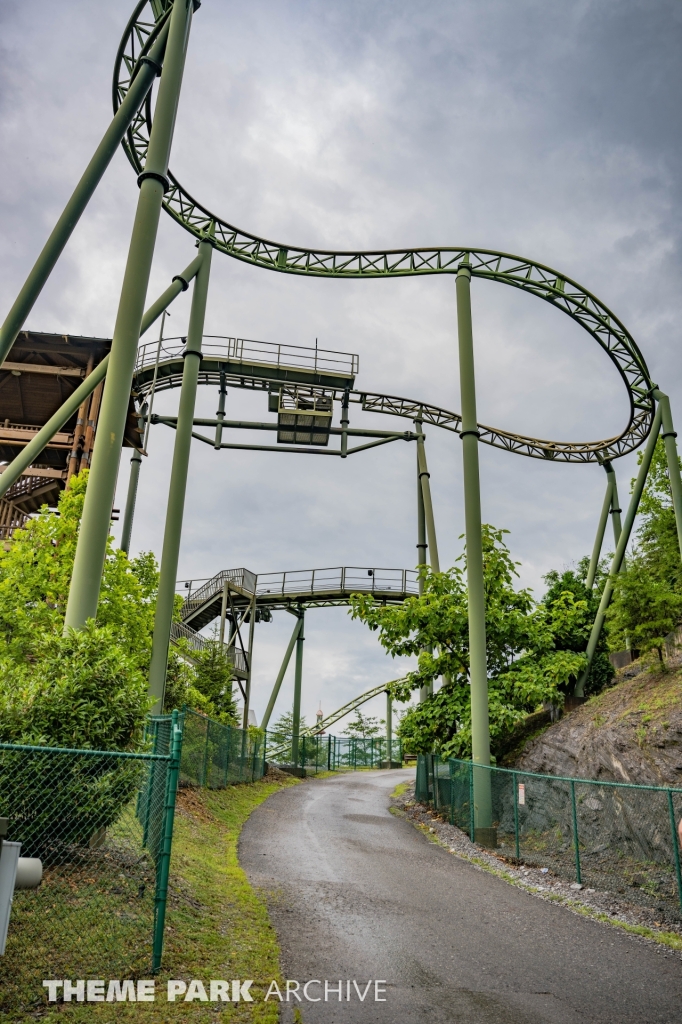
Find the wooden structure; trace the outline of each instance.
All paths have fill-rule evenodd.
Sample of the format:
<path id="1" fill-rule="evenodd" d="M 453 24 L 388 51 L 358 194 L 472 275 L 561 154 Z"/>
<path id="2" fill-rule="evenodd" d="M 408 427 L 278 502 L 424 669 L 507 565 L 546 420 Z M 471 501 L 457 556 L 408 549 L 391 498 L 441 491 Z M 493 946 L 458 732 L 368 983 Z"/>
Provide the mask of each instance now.
<path id="1" fill-rule="evenodd" d="M 0 370 L 0 472 L 32 438 L 110 350 L 110 339 L 21 331 Z M 60 492 L 72 475 L 89 466 L 95 437 L 103 387 L 102 381 L 78 411 L 51 440 L 36 463 L 28 468 L 0 501 L 0 539 L 5 539 L 42 505 L 55 506 Z M 139 448 L 141 442 L 137 417 L 131 398 L 125 444 Z"/>

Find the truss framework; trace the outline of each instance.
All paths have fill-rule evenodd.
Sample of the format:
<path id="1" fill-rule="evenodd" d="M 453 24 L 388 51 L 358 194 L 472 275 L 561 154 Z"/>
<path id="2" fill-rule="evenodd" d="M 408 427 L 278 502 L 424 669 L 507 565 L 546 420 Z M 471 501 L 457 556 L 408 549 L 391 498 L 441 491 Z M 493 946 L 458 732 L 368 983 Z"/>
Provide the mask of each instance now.
<path id="1" fill-rule="evenodd" d="M 183 227 L 200 240 L 210 231 L 215 247 L 226 255 L 264 269 L 306 276 L 363 279 L 455 273 L 462 262 L 469 266 L 472 276 L 507 284 L 551 303 L 591 334 L 615 365 L 627 389 L 630 406 L 628 424 L 619 436 L 587 444 L 543 441 L 483 426 L 481 440 L 512 452 L 560 461 L 590 462 L 616 458 L 638 447 L 649 434 L 654 414 L 653 385 L 643 355 L 625 327 L 602 302 L 576 282 L 543 264 L 510 254 L 490 250 L 446 246 L 364 251 L 315 250 L 267 240 L 242 230 L 219 217 L 192 197 L 172 173 L 168 174 L 170 184 L 164 198 L 164 209 Z M 113 83 L 113 103 L 115 111 L 126 94 L 135 71 L 172 6 L 172 0 L 139 0 L 126 28 L 116 58 Z M 138 175 L 144 168 L 152 123 L 151 91 L 145 104 L 131 126 L 122 145 Z"/>

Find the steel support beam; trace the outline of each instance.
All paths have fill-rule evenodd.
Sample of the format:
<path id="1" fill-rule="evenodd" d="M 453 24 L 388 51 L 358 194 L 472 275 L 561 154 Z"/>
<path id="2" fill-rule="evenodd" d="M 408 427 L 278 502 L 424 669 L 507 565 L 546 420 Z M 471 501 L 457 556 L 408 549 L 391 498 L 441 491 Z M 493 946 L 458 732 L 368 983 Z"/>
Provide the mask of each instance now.
<path id="1" fill-rule="evenodd" d="M 299 616 L 296 622 L 276 679 L 261 723 L 261 729 L 267 729 L 285 675 L 288 668 L 293 650 L 303 626 L 303 618 Z"/>
<path id="2" fill-rule="evenodd" d="M 32 269 L 0 330 L 0 364 L 5 360 L 52 271 L 133 120 L 145 100 L 164 58 L 169 29 L 167 21 L 163 26 L 145 61 L 138 65 L 138 70 L 123 101 L 119 107 L 94 154 Z"/>
<path id="3" fill-rule="evenodd" d="M 104 561 L 108 539 L 125 423 L 145 301 L 164 191 L 168 185 L 167 170 L 182 80 L 191 19 L 192 0 L 176 0 L 172 9 L 164 66 L 160 82 L 152 131 L 144 170 L 139 178 L 140 191 L 114 331 L 109 365 L 77 547 L 65 619 L 65 628 L 81 628 L 87 620 L 96 617 Z"/>
<path id="4" fill-rule="evenodd" d="M 162 713 L 170 636 L 184 509 L 194 413 L 211 264 L 212 244 L 208 239 L 200 242 L 201 265 L 195 278 L 185 354 L 184 365 L 166 516 L 150 667 L 150 695 L 156 699 L 152 713 Z"/>
<path id="5" fill-rule="evenodd" d="M 490 743 L 488 701 L 485 604 L 478 444 L 479 434 L 477 423 L 474 356 L 470 290 L 471 272 L 467 264 L 461 263 L 456 278 L 458 336 L 462 423 L 461 432 L 463 463 L 468 601 L 472 736 L 472 760 L 474 764 L 474 822 L 479 841 L 486 845 L 494 845 L 492 834 L 492 804 L 490 772 L 484 768 L 477 770 L 475 765 L 490 766 Z"/>
<path id="6" fill-rule="evenodd" d="M 256 596 L 255 593 L 250 607 L 249 624 L 248 649 L 247 654 L 247 677 L 245 683 L 244 693 L 243 730 L 247 731 L 249 724 L 250 696 L 251 692 L 252 669 L 254 638 L 256 615 Z"/>
<path id="7" fill-rule="evenodd" d="M 620 506 L 618 494 L 616 474 L 610 461 L 608 461 L 603 464 L 608 478 L 611 484 L 611 501 L 610 512 L 612 519 L 612 524 L 614 539 L 614 545 L 617 546 L 622 530 L 621 516 L 622 510 Z"/>
<path id="8" fill-rule="evenodd" d="M 662 410 L 659 403 L 654 419 L 649 437 L 645 448 L 620 536 L 601 598 L 586 650 L 587 664 L 575 686 L 575 696 L 580 698 L 584 696 L 584 688 L 594 657 L 605 619 L 607 609 L 612 596 L 616 578 L 621 569 L 644 487 L 661 426 Z"/>
<path id="9" fill-rule="evenodd" d="M 607 481 L 605 494 L 592 553 L 586 583 L 587 589 L 591 590 L 594 584 L 605 533 L 606 525 L 612 506 L 612 480 L 607 471 Z M 606 470 L 606 463 L 604 467 Z"/>
<path id="10" fill-rule="evenodd" d="M 661 435 L 664 439 L 670 484 L 678 538 L 678 544 L 682 558 L 682 483 L 679 460 L 676 443 L 676 433 L 674 429 L 670 406 L 670 401 L 667 395 L 657 389 L 653 394 L 659 403 L 662 419 L 662 428 Z"/>
<path id="11" fill-rule="evenodd" d="M 300 731 L 302 681 L 304 632 L 304 620 L 305 612 L 303 608 L 299 608 L 298 612 L 300 619 L 300 629 L 296 641 L 295 675 L 292 732 L 292 764 L 298 764 Z"/>

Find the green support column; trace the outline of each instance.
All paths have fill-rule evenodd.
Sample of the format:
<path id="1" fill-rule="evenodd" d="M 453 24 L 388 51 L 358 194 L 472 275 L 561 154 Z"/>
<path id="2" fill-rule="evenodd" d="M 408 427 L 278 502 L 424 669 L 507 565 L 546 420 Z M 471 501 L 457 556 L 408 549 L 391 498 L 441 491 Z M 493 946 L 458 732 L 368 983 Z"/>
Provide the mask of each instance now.
<path id="1" fill-rule="evenodd" d="M 682 558 L 682 481 L 680 470 L 679 458 L 675 439 L 677 435 L 673 426 L 669 397 L 657 389 L 654 393 L 654 397 L 658 400 L 662 416 L 662 428 L 661 435 L 664 440 L 677 531 L 680 553 Z"/>
<path id="2" fill-rule="evenodd" d="M 166 516 L 150 667 L 150 695 L 155 698 L 152 714 L 162 714 L 171 624 L 175 595 L 175 590 L 192 434 L 194 413 L 211 264 L 212 242 L 205 239 L 199 244 L 203 259 L 194 283 L 186 347 Z"/>
<path id="3" fill-rule="evenodd" d="M 296 641 L 295 681 L 294 690 L 292 733 L 292 764 L 297 765 L 299 753 L 300 720 L 302 681 L 304 630 L 304 610 L 301 606 L 298 613 L 300 617 L 300 629 Z"/>
<path id="4" fill-rule="evenodd" d="M 88 619 L 96 617 L 101 581 L 135 361 L 164 191 L 168 187 L 167 170 L 185 60 L 191 17 L 191 0 L 176 0 L 173 6 L 163 71 L 160 82 L 145 169 L 139 177 L 140 191 L 114 331 L 110 358 L 76 553 L 65 619 L 65 628 L 81 628 Z"/>
<path id="5" fill-rule="evenodd" d="M 289 664 L 293 650 L 303 626 L 303 619 L 299 617 L 295 625 L 288 645 L 269 700 L 261 724 L 261 729 L 267 729 L 281 686 Z"/>
<path id="6" fill-rule="evenodd" d="M 146 59 L 140 66 L 123 101 L 114 116 L 97 149 L 40 254 L 0 330 L 0 365 L 8 354 L 78 222 L 139 109 L 143 104 L 162 63 L 168 37 L 168 21 L 160 32 Z"/>
<path id="7" fill-rule="evenodd" d="M 226 387 L 226 378 L 225 371 L 220 370 L 219 397 L 219 406 L 216 415 L 217 421 L 215 431 L 214 449 L 220 450 L 222 439 L 223 421 L 225 417 L 225 405 L 227 392 Z"/>
<path id="8" fill-rule="evenodd" d="M 611 462 L 606 461 L 604 465 L 608 478 L 611 484 L 611 503 L 610 512 L 612 519 L 612 524 L 614 539 L 614 545 L 617 546 L 622 531 L 621 516 L 622 509 L 619 502 L 616 475 Z"/>
<path id="9" fill-rule="evenodd" d="M 590 564 L 586 581 L 586 587 L 591 590 L 594 584 L 605 533 L 607 520 L 612 507 L 612 480 L 607 471 L 607 482 L 605 494 L 592 553 Z"/>
<path id="10" fill-rule="evenodd" d="M 620 537 L 616 549 L 587 646 L 587 665 L 575 686 L 575 696 L 581 699 L 584 695 L 584 689 L 605 619 L 606 611 L 610 602 L 616 578 L 620 572 L 651 462 L 661 425 L 662 410 L 659 403 L 647 444 L 644 451 Z"/>
<path id="11" fill-rule="evenodd" d="M 225 628 L 227 612 L 228 598 L 228 589 L 229 585 L 227 581 L 224 582 L 221 603 L 221 608 L 219 634 L 219 640 L 221 651 L 224 644 Z"/>
<path id="12" fill-rule="evenodd" d="M 386 720 L 386 731 L 387 749 L 386 766 L 389 770 L 392 766 L 392 742 L 393 738 L 392 731 L 392 704 L 391 693 L 387 689 L 386 694 L 387 701 Z"/>
<path id="13" fill-rule="evenodd" d="M 462 440 L 467 564 L 472 732 L 472 758 L 474 765 L 490 766 L 490 760 L 485 607 L 478 447 L 479 437 L 477 422 L 473 342 L 470 290 L 471 272 L 465 263 L 458 268 L 456 280 L 460 378 L 462 419 L 460 435 Z M 476 841 L 489 846 L 496 846 L 496 835 L 492 825 L 492 804 L 490 772 L 485 768 L 478 770 L 474 766 L 474 801 Z"/>
<path id="14" fill-rule="evenodd" d="M 417 435 L 417 472 L 418 494 L 418 552 L 423 558 L 423 564 L 429 564 L 433 572 L 440 572 L 440 567 L 430 486 L 430 476 L 427 465 L 422 425 L 422 421 L 416 419 L 415 424 Z M 427 697 L 433 693 L 433 683 L 420 688 L 419 697 L 420 702 L 424 701 Z M 419 580 L 419 594 L 423 594 L 423 581 Z M 428 561 L 425 554 L 427 546 L 429 551 Z"/>

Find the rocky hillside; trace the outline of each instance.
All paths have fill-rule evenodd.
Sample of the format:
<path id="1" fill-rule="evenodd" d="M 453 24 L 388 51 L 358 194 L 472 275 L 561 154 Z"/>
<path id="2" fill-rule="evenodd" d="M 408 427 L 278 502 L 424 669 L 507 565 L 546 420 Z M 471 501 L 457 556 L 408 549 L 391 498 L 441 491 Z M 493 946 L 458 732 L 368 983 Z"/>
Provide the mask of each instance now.
<path id="1" fill-rule="evenodd" d="M 529 741 L 515 762 L 516 767 L 545 774 L 581 777 L 639 784 L 682 786 L 682 668 L 655 674 L 647 669 L 593 698 Z"/>

